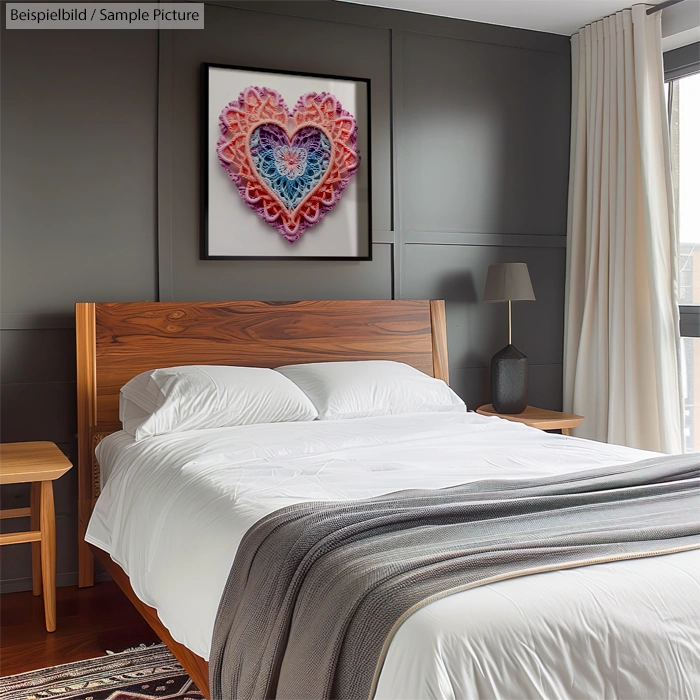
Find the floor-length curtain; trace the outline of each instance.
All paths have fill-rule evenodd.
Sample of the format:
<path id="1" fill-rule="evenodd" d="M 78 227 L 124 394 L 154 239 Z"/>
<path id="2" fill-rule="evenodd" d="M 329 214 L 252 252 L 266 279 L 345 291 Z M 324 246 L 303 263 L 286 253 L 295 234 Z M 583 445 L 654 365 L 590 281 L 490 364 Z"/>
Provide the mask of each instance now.
<path id="1" fill-rule="evenodd" d="M 592 24 L 572 37 L 572 121 L 567 244 L 567 272 L 564 368 L 564 409 L 586 417 L 575 434 L 597 440 L 670 453 L 683 451 L 683 416 L 679 374 L 681 346 L 679 332 L 677 235 L 674 216 L 667 117 L 664 97 L 661 40 L 661 12 L 646 15 L 646 6 L 638 5 Z"/>

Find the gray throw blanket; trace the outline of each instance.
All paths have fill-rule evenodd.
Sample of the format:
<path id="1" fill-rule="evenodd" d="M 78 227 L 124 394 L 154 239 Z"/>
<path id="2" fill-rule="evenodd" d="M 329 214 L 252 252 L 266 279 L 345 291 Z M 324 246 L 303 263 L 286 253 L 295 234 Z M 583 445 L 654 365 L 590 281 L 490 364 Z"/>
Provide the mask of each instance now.
<path id="1" fill-rule="evenodd" d="M 307 699 L 372 697 L 390 639 L 404 618 L 422 606 L 445 595 L 493 581 L 543 571 L 700 548 L 700 456 L 659 457 L 629 465 L 528 480 L 488 480 L 440 490 L 411 490 L 360 501 L 303 503 L 278 510 L 258 522 L 245 535 L 232 568 L 217 615 L 210 659 L 210 679 L 212 700 L 282 698 Z"/>

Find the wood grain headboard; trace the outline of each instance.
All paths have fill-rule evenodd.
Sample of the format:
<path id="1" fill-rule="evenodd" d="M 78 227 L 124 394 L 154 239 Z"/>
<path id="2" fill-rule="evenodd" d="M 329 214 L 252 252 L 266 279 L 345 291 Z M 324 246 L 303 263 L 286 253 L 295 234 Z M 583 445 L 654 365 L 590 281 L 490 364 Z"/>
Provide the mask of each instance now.
<path id="1" fill-rule="evenodd" d="M 432 376 L 449 382 L 444 301 L 358 300 L 352 301 L 307 301 L 283 303 L 249 301 L 172 303 L 168 302 L 80 303 L 76 305 L 79 504 L 79 586 L 93 585 L 94 559 L 83 538 L 99 489 L 99 468 L 94 457 L 94 448 L 103 437 L 122 428 L 119 419 L 119 393 L 122 386 L 139 373 L 157 368 L 192 364 L 235 365 L 272 368 L 283 365 L 309 362 L 384 359 L 404 362 Z"/>

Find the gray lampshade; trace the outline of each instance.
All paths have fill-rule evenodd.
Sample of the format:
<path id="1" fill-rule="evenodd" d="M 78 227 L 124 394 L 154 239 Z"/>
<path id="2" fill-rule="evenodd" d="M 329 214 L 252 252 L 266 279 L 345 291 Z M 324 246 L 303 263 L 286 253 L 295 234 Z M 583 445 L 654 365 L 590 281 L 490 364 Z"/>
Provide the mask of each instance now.
<path id="1" fill-rule="evenodd" d="M 484 302 L 496 302 L 526 300 L 535 300 L 535 297 L 526 263 L 504 263 L 491 265 L 488 270 L 484 293 Z"/>

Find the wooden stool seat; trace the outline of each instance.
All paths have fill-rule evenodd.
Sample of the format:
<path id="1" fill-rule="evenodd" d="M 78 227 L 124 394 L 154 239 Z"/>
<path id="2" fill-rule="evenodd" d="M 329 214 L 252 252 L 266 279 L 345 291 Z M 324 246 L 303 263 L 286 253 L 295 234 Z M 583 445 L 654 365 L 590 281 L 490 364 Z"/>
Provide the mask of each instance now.
<path id="1" fill-rule="evenodd" d="M 0 519 L 30 517 L 30 530 L 22 532 L 0 533 L 0 545 L 32 543 L 32 574 L 34 595 L 40 595 L 43 588 L 46 628 L 49 633 L 56 630 L 56 609 L 55 594 L 56 570 L 55 515 L 52 482 L 68 471 L 73 465 L 53 442 L 0 443 L 0 485 L 22 483 L 31 483 L 30 507 L 0 510 Z"/>

